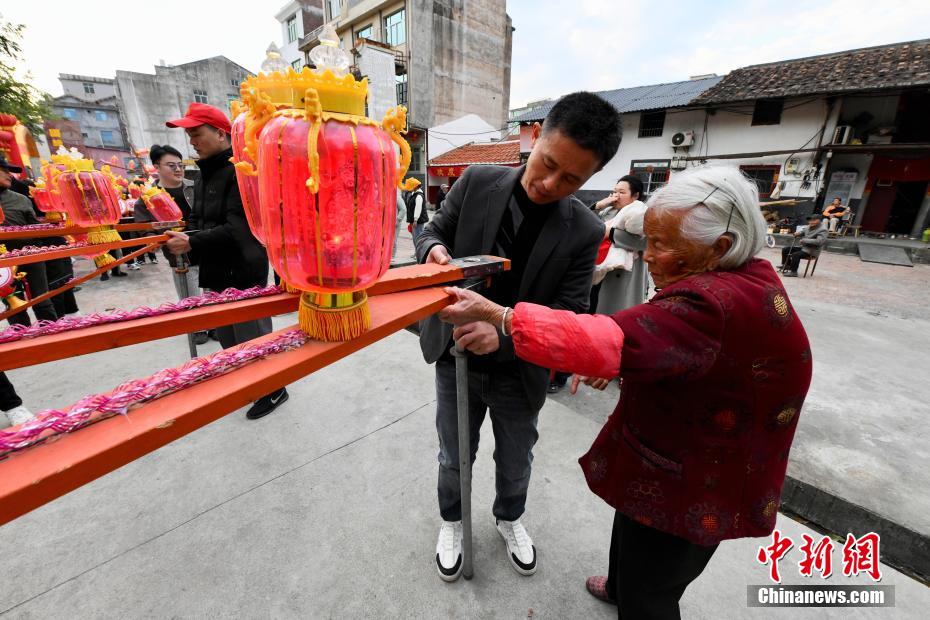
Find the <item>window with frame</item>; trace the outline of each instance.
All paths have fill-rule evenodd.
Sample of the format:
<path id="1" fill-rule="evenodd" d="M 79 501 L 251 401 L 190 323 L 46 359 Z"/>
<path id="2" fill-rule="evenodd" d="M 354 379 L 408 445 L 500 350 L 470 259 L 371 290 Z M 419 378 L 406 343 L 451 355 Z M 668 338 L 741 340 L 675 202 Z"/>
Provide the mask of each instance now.
<path id="1" fill-rule="evenodd" d="M 355 41 L 362 38 L 367 39 L 373 39 L 373 27 L 370 23 L 369 25 L 355 32 Z"/>
<path id="2" fill-rule="evenodd" d="M 84 82 L 83 85 L 84 93 L 87 94 L 95 94 L 95 85 L 92 83 L 88 83 Z"/>
<path id="3" fill-rule="evenodd" d="M 780 124 L 784 105 L 784 99 L 769 99 L 765 100 L 757 100 L 754 107 L 751 126 L 763 125 L 776 125 Z"/>
<path id="4" fill-rule="evenodd" d="M 103 110 L 95 110 L 95 117 L 97 121 L 105 121 L 109 120 L 109 117 L 107 112 Z"/>
<path id="5" fill-rule="evenodd" d="M 643 184 L 644 190 L 644 196 L 639 197 L 643 202 L 650 195 L 668 182 L 670 171 L 670 160 L 640 160 L 631 162 L 630 174 L 640 179 Z"/>
<path id="6" fill-rule="evenodd" d="M 398 105 L 406 105 L 408 102 L 408 76 L 405 72 L 404 74 L 396 75 L 395 79 L 396 83 L 396 96 Z"/>
<path id="7" fill-rule="evenodd" d="M 205 90 L 198 89 L 194 89 L 193 93 L 194 95 L 194 101 L 198 103 L 208 103 L 207 94 Z"/>
<path id="8" fill-rule="evenodd" d="M 296 14 L 286 21 L 287 39 L 288 43 L 296 41 L 298 37 L 297 28 L 297 21 Z"/>
<path id="9" fill-rule="evenodd" d="M 76 119 L 78 115 L 77 114 L 77 110 L 73 108 L 63 108 L 62 112 L 62 116 L 67 119 L 72 120 Z"/>
<path id="10" fill-rule="evenodd" d="M 400 45 L 406 43 L 405 16 L 405 9 L 402 9 L 388 16 L 384 20 L 385 40 L 384 42 L 392 46 Z"/>
<path id="11" fill-rule="evenodd" d="M 341 0 L 329 0 L 327 4 L 328 4 L 328 9 L 329 15 L 327 21 L 332 21 L 338 18 L 341 14 Z"/>
<path id="12" fill-rule="evenodd" d="M 296 71 L 300 71 L 302 67 L 302 62 L 299 58 L 291 63 L 291 67 Z"/>
<path id="13" fill-rule="evenodd" d="M 421 169 L 421 147 L 413 147 L 411 150 L 411 159 L 410 170 L 416 171 Z"/>
<path id="14" fill-rule="evenodd" d="M 242 76 L 237 74 L 230 78 L 230 85 L 237 88 L 239 87 L 242 81 Z"/>
<path id="15" fill-rule="evenodd" d="M 102 143 L 105 145 L 112 145 L 116 144 L 114 132 L 105 130 L 100 132 Z"/>
<path id="16" fill-rule="evenodd" d="M 780 165 L 745 165 L 740 167 L 740 170 L 750 178 L 757 185 L 760 198 L 769 198 L 774 190 L 779 178 Z"/>
<path id="17" fill-rule="evenodd" d="M 654 137 L 661 137 L 663 133 L 666 114 L 666 110 L 659 110 L 657 111 L 641 112 L 638 135 L 639 138 Z"/>

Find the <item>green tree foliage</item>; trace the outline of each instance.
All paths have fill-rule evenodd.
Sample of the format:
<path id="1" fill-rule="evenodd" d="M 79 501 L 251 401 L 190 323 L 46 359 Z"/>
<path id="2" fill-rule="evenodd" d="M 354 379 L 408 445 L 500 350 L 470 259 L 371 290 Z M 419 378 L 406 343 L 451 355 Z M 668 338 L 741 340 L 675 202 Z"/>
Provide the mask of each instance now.
<path id="1" fill-rule="evenodd" d="M 25 81 L 20 81 L 15 77 L 13 64 L 20 59 L 22 51 L 20 43 L 24 25 L 5 21 L 0 14 L 0 112 L 14 114 L 34 136 L 41 136 L 43 132 L 42 120 L 55 117 L 50 108 L 51 96 L 33 87 L 29 82 L 31 77 L 27 72 Z"/>

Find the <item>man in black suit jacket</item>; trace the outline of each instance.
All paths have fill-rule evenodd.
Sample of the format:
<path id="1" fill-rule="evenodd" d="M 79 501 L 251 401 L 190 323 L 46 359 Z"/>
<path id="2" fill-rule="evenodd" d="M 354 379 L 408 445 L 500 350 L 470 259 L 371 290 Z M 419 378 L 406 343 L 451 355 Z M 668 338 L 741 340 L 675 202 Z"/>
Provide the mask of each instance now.
<path id="1" fill-rule="evenodd" d="M 533 126 L 533 148 L 525 167 L 473 166 L 451 187 L 442 207 L 415 242 L 419 261 L 445 264 L 452 258 L 481 254 L 499 255 L 511 259 L 511 271 L 496 277 L 484 295 L 507 307 L 525 301 L 576 312 L 587 310 L 595 258 L 603 233 L 603 223 L 572 194 L 616 154 L 622 132 L 618 114 L 612 106 L 592 93 L 581 92 L 566 96 L 555 105 L 543 123 Z M 469 391 L 472 462 L 476 455 L 480 426 L 489 410 L 495 438 L 496 494 L 493 510 L 498 530 L 506 542 L 510 562 L 518 573 L 531 576 L 536 570 L 536 551 L 521 519 L 524 512 L 537 429 L 538 412 L 544 404 L 549 370 L 516 359 L 511 337 L 499 326 L 477 321 L 454 329 L 434 316 L 421 323 L 421 348 L 427 363 L 436 363 L 437 389 L 437 425 L 440 446 L 438 496 L 442 521 L 436 553 L 437 568 L 442 579 L 453 582 L 461 573 L 461 508 L 454 362 L 449 351 L 454 341 L 469 352 Z"/>

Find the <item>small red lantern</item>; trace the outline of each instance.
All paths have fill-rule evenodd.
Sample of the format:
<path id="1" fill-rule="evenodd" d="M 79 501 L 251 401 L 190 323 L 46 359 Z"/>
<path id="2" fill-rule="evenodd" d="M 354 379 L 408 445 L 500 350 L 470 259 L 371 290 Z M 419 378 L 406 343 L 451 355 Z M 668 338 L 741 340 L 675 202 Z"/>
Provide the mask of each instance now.
<path id="1" fill-rule="evenodd" d="M 329 341 L 356 338 L 371 326 L 366 291 L 390 266 L 396 213 L 396 192 L 410 161 L 410 148 L 401 136 L 406 123 L 406 110 L 402 106 L 388 114 L 380 124 L 366 117 L 367 78 L 358 83 L 351 74 L 340 77 L 338 41 L 324 31 L 321 37 L 323 53 L 332 57 L 314 62 L 322 73 L 310 71 L 261 74 L 242 82 L 243 101 L 249 110 L 244 123 L 242 155 L 255 156 L 258 178 L 261 231 L 272 265 L 286 283 L 302 291 L 299 316 L 301 327 L 313 338 Z M 401 161 L 398 167 L 394 144 L 400 148 Z"/>
<path id="2" fill-rule="evenodd" d="M 67 171 L 58 176 L 58 185 L 62 198 L 62 202 L 72 222 L 77 226 L 90 228 L 87 234 L 87 241 L 92 244 L 120 241 L 120 235 L 111 226 L 119 222 L 121 215 L 121 208 L 116 191 L 113 186 L 108 165 L 101 171 L 94 170 L 92 160 L 67 158 Z M 101 267 L 114 261 L 107 252 L 95 257 L 96 266 Z"/>
<path id="3" fill-rule="evenodd" d="M 164 189 L 157 187 L 153 187 L 142 193 L 142 199 L 147 208 L 155 220 L 159 222 L 177 222 L 183 220 L 183 215 L 181 210 L 173 199 Z"/>

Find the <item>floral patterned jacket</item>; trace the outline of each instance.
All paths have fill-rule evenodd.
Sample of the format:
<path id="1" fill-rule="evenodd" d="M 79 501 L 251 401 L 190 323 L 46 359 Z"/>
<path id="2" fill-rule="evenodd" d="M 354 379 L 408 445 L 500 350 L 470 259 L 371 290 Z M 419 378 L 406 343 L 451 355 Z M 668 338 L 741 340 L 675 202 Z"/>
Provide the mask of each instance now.
<path id="1" fill-rule="evenodd" d="M 622 391 L 619 403 L 587 454 L 579 460 L 591 490 L 620 512 L 644 524 L 706 546 L 728 539 L 769 535 L 774 526 L 790 450 L 799 415 L 811 381 L 812 361 L 807 335 L 769 261 L 753 259 L 737 269 L 694 275 L 662 290 L 649 302 L 610 316 L 623 333 L 607 338 L 604 317 L 576 318 L 561 315 L 562 330 L 551 323 L 553 310 L 518 307 L 514 315 L 514 341 L 517 354 L 535 363 L 552 363 L 555 368 L 597 376 L 615 375 L 618 362 Z M 572 324 L 569 343 L 561 342 L 565 323 Z M 600 343 L 600 356 L 591 356 Z M 619 346 L 617 360 L 611 356 Z"/>

